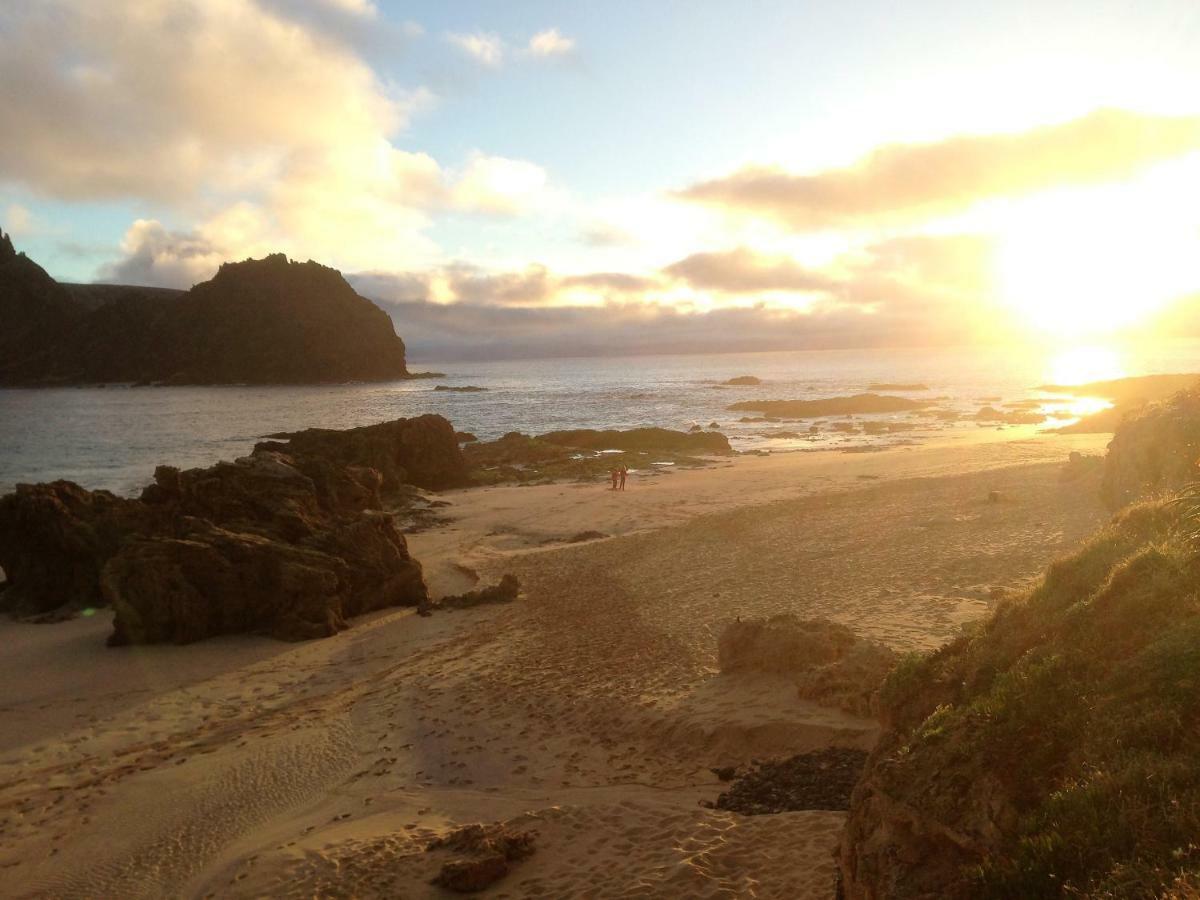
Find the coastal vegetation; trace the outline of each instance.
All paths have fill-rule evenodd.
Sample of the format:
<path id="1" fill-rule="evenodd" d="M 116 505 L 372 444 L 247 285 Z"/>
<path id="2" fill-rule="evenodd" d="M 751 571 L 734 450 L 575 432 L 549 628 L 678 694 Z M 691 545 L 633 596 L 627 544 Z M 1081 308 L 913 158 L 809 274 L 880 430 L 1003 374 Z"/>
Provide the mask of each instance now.
<path id="1" fill-rule="evenodd" d="M 1184 393 L 1142 411 L 1118 430 L 1106 462 L 1105 496 L 1122 511 L 1078 552 L 1052 565 L 1034 589 L 1004 601 L 992 617 L 933 654 L 904 659 L 881 689 L 880 705 L 885 731 L 854 794 L 839 859 L 846 897 L 1191 897 L 1200 885 L 1200 766 L 1194 749 L 1200 733 L 1200 608 L 1196 542 L 1180 524 L 1181 506 L 1162 495 L 1196 475 L 1194 438 L 1200 426 L 1196 393 Z"/>

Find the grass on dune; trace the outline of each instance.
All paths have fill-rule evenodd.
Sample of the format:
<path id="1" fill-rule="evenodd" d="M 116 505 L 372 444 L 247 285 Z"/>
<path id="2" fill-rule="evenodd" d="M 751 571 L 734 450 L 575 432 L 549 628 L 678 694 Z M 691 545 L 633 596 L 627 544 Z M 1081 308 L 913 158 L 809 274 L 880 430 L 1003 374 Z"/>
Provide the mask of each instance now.
<path id="1" fill-rule="evenodd" d="M 962 823 L 971 791 L 988 782 L 1004 797 L 999 848 L 962 875 L 970 895 L 984 898 L 1200 896 L 1200 693 L 1200 562 L 1187 530 L 1179 528 L 1181 506 L 1159 501 L 1130 507 L 1075 555 L 1055 563 L 1029 595 L 1009 601 L 985 624 L 929 657 L 902 660 L 880 695 L 890 721 L 902 736 L 889 774 L 899 794 L 924 786 L 926 797 L 913 799 L 940 821 Z"/>

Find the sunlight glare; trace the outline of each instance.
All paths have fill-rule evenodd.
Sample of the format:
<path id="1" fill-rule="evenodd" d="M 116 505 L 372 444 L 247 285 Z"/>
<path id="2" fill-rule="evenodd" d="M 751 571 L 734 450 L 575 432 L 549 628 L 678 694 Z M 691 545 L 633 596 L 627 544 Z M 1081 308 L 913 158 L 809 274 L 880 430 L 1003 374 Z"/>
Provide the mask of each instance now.
<path id="1" fill-rule="evenodd" d="M 1187 229 L 1177 227 L 1178 197 L 1158 190 L 1137 190 L 1138 185 L 1124 185 L 1101 190 L 1060 192 L 1023 206 L 1001 233 L 997 251 L 997 280 L 1001 297 L 1035 329 L 1062 339 L 1114 334 L 1142 322 L 1195 287 L 1196 276 L 1189 262 L 1196 249 Z"/>
<path id="2" fill-rule="evenodd" d="M 1076 346 L 1058 352 L 1047 362 L 1045 381 L 1050 384 L 1061 385 L 1077 385 L 1091 382 L 1121 378 L 1127 374 L 1119 353 L 1111 347 L 1097 346 Z"/>

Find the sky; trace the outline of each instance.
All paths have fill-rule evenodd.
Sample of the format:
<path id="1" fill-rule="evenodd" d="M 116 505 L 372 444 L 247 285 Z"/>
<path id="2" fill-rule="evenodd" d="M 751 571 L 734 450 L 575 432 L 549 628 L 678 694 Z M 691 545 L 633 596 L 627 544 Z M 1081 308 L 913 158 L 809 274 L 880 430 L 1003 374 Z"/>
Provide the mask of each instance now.
<path id="1" fill-rule="evenodd" d="M 359 291 L 388 309 L 415 357 L 452 358 L 955 344 L 1031 340 L 1073 342 L 1200 331 L 1200 116 L 1200 4 L 1193 2 L 823 2 L 401 2 L 382 0 L 8 0 L 0 6 L 0 229 L 58 279 L 187 287 L 212 275 L 221 262 L 278 252 L 339 267 Z"/>

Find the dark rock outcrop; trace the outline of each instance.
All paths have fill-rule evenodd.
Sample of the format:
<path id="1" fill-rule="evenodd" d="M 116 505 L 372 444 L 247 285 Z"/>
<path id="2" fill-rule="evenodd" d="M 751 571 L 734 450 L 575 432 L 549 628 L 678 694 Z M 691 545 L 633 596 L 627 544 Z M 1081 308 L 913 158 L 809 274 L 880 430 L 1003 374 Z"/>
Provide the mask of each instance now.
<path id="1" fill-rule="evenodd" d="M 442 490 L 467 484 L 466 463 L 454 428 L 444 417 L 428 414 L 421 416 L 343 430 L 315 429 L 271 435 L 274 440 L 257 444 L 255 450 L 273 450 L 296 456 L 302 466 L 313 468 L 325 464 L 337 467 L 364 467 L 374 469 L 382 476 L 381 488 L 385 495 L 391 494 L 406 484 L 432 490 Z"/>
<path id="2" fill-rule="evenodd" d="M 0 236 L 0 383 L 29 385 L 110 382 L 214 384 L 219 383 L 304 383 L 389 380 L 407 377 L 404 347 L 387 313 L 357 294 L 337 271 L 312 262 L 290 262 L 282 254 L 222 266 L 214 278 L 185 292 L 112 285 L 60 285 L 23 254 L 16 254 L 8 237 Z"/>
<path id="3" fill-rule="evenodd" d="M 1110 509 L 1117 509 L 1141 497 L 1174 490 L 1200 477 L 1200 387 L 1176 393 L 1172 398 L 1145 406 L 1126 415 L 1109 445 L 1101 487 L 1102 498 Z"/>
<path id="4" fill-rule="evenodd" d="M 178 537 L 138 539 L 127 542 L 102 571 L 102 588 L 116 615 L 110 645 L 169 642 L 183 644 L 227 633 L 262 632 L 283 640 L 303 640 L 331 636 L 346 628 L 347 617 L 395 605 L 417 605 L 426 599 L 420 566 L 408 554 L 406 544 L 390 517 L 380 514 L 315 532 L 309 539 L 294 544 L 255 533 L 228 531 L 202 519 L 182 519 L 177 528 Z"/>
<path id="5" fill-rule="evenodd" d="M 0 596 L 0 608 L 22 616 L 45 613 L 68 604 L 78 608 L 106 605 L 100 587 L 100 571 L 128 535 L 140 529 L 148 516 L 140 504 L 102 491 L 90 492 L 69 481 L 17 486 L 15 492 L 0 498 L 0 566 L 7 575 L 7 588 Z"/>
<path id="6" fill-rule="evenodd" d="M 420 565 L 412 559 L 391 515 L 378 512 L 389 489 L 397 493 L 415 477 L 439 485 L 463 468 L 451 425 L 440 417 L 428 416 L 360 429 L 302 432 L 295 443 L 261 446 L 249 457 L 189 471 L 161 465 L 137 501 L 85 490 L 67 482 L 19 487 L 15 493 L 0 499 L 0 563 L 10 582 L 1 596 L 5 608 L 20 613 L 44 612 L 68 604 L 77 607 L 110 604 L 116 613 L 111 643 L 188 642 L 219 634 L 254 630 L 289 640 L 328 636 L 346 627 L 346 619 L 373 610 L 400 605 L 424 606 L 428 599 Z"/>
<path id="7" fill-rule="evenodd" d="M 474 824 L 461 827 L 427 844 L 425 852 L 451 851 L 459 856 L 444 863 L 433 884 L 458 893 L 475 893 L 485 889 L 508 874 L 514 864 L 534 854 L 537 831 L 520 831 L 503 824 L 489 825 Z"/>
<path id="8" fill-rule="evenodd" d="M 727 408 L 734 411 L 751 411 L 773 416 L 806 418 L 820 416 L 886 413 L 909 411 L 925 408 L 933 405 L 933 401 L 923 401 L 871 393 L 850 396 L 808 400 L 755 400 L 738 402 Z"/>
<path id="9" fill-rule="evenodd" d="M 832 747 L 779 760 L 762 762 L 746 773 L 735 776 L 733 785 L 712 804 L 712 808 L 731 811 L 750 816 L 805 810 L 844 810 L 848 808 L 852 791 L 861 774 L 868 753 L 858 749 Z"/>
<path id="10" fill-rule="evenodd" d="M 757 376 L 746 375 L 744 376 L 738 376 L 727 380 L 722 384 L 730 386 L 757 386 L 763 382 Z"/>
<path id="11" fill-rule="evenodd" d="M 513 574 L 505 574 L 497 584 L 457 595 L 448 596 L 428 605 L 432 608 L 445 609 L 464 609 L 482 605 L 505 604 L 516 600 L 520 592 L 519 580 Z"/>
<path id="12" fill-rule="evenodd" d="M 991 406 L 986 406 L 979 409 L 974 416 L 975 420 L 980 422 L 1008 424 L 1012 425 L 1033 424 L 1042 424 L 1047 417 L 1042 413 L 1019 409 L 1007 410 L 999 410 Z"/>

